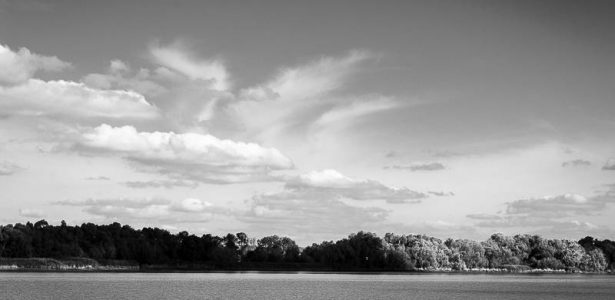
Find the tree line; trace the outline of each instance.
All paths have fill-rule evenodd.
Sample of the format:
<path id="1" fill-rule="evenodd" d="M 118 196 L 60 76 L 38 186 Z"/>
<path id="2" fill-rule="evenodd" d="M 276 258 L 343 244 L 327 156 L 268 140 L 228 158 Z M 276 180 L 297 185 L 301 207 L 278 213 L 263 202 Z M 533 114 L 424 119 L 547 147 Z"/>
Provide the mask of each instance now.
<path id="1" fill-rule="evenodd" d="M 229 269 L 244 268 L 261 269 L 283 267 L 298 269 L 357 270 L 457 270 L 496 269 L 520 270 L 535 269 L 598 272 L 615 270 L 615 242 L 586 237 L 578 241 L 558 239 L 546 239 L 536 235 L 521 234 L 513 236 L 494 234 L 484 242 L 464 239 L 440 239 L 423 235 L 400 235 L 388 233 L 382 238 L 370 232 L 359 232 L 337 241 L 324 241 L 301 249 L 291 238 L 274 235 L 258 239 L 250 238 L 243 232 L 221 236 L 207 234 L 199 236 L 183 231 L 175 234 L 163 229 L 149 227 L 138 229 L 116 223 L 101 225 L 86 223 L 79 226 L 68 226 L 64 221 L 58 226 L 49 225 L 44 219 L 34 223 L 0 225 L 0 257 L 13 258 L 43 257 L 48 258 L 90 258 L 99 261 L 131 261 L 144 266 L 204 266 L 215 269 Z"/>

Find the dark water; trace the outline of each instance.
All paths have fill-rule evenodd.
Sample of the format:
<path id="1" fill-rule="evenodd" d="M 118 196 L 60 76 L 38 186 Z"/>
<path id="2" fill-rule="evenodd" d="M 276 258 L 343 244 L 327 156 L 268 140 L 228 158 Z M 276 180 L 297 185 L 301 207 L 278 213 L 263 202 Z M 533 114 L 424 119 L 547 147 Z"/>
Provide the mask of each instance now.
<path id="1" fill-rule="evenodd" d="M 603 275 L 487 275 L 457 274 L 328 274 L 306 273 L 248 273 L 0 273 L 0 299 L 7 299 L 276 299 L 581 299 L 615 299 L 615 276 Z"/>

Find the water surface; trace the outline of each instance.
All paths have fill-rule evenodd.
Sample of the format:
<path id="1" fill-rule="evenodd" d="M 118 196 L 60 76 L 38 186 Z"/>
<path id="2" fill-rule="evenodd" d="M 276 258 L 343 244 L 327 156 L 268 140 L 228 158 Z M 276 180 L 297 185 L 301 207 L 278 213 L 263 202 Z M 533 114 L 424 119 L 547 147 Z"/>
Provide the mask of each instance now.
<path id="1" fill-rule="evenodd" d="M 615 276 L 605 275 L 533 275 L 443 274 L 369 274 L 271 273 L 247 272 L 227 273 L 9 273 L 0 273 L 0 298 L 5 299 L 237 299 L 414 299 L 577 299 L 615 299 Z"/>

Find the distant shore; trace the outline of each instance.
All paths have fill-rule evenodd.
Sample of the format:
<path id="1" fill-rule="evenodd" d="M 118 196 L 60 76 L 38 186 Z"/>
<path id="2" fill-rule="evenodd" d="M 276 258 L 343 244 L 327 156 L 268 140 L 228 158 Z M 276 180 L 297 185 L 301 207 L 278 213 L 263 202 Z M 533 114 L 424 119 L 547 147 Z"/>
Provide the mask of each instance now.
<path id="1" fill-rule="evenodd" d="M 65 259 L 43 258 L 0 258 L 0 272 L 136 272 L 145 273 L 184 272 L 188 273 L 217 272 L 303 272 L 326 273 L 381 273 L 404 274 L 433 274 L 440 273 L 463 274 L 613 274 L 609 271 L 603 272 L 586 272 L 578 270 L 550 269 L 533 269 L 526 266 L 508 266 L 504 268 L 479 268 L 462 270 L 442 269 L 418 269 L 408 270 L 339 268 L 333 268 L 322 266 L 294 264 L 250 264 L 221 267 L 210 263 L 196 264 L 156 265 L 140 265 L 135 262 L 127 261 L 99 261 L 87 258 L 69 258 Z"/>

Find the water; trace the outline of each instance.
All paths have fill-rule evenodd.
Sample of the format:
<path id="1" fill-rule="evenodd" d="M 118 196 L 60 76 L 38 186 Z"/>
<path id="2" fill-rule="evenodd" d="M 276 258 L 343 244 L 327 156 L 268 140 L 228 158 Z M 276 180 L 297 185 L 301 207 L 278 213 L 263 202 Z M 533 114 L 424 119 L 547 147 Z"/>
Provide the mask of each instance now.
<path id="1" fill-rule="evenodd" d="M 615 276 L 603 275 L 522 275 L 444 274 L 344 274 L 292 273 L 260 273 L 256 272 L 236 273 L 10 273 L 0 273 L 0 299 L 7 299 L 452 299 L 610 299 L 615 299 Z"/>

